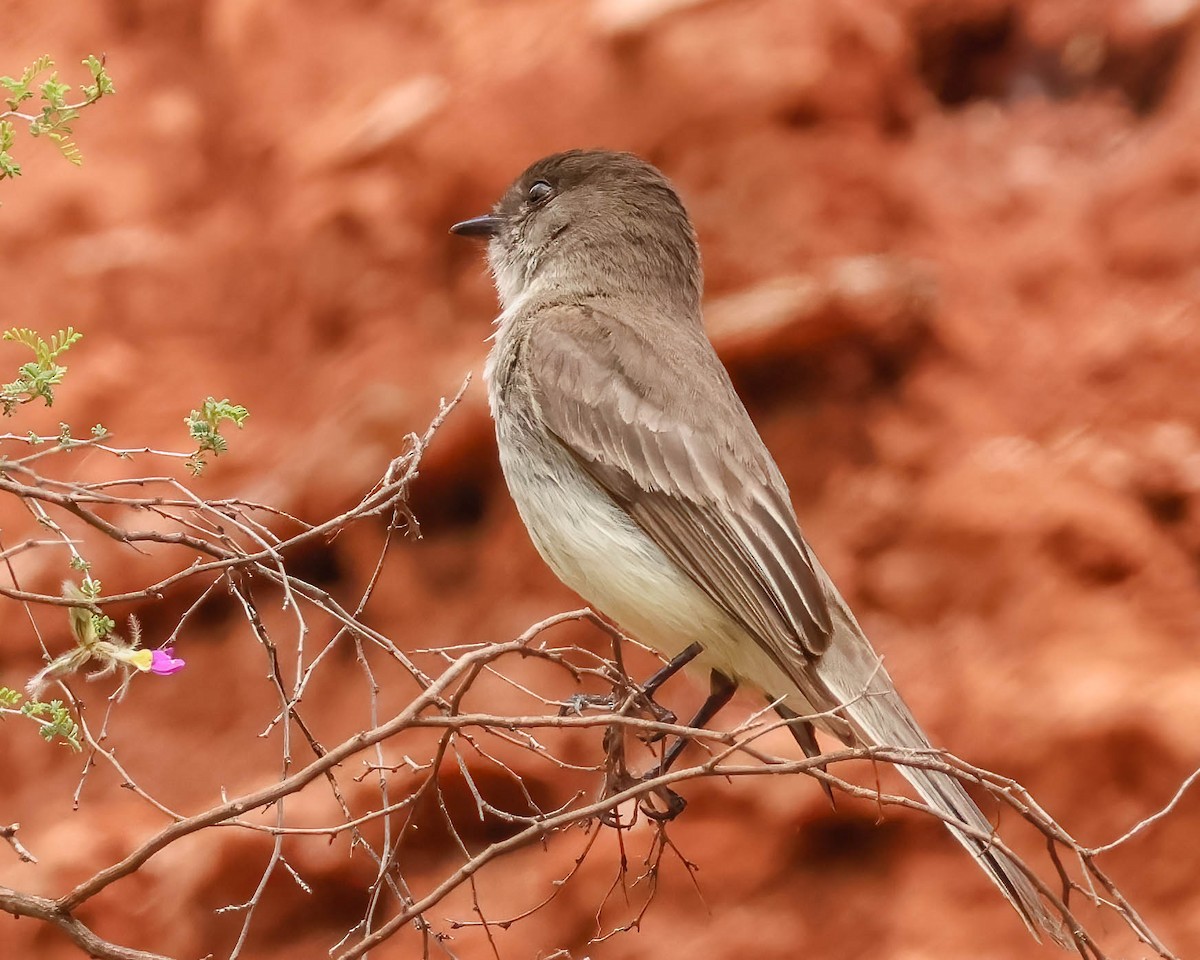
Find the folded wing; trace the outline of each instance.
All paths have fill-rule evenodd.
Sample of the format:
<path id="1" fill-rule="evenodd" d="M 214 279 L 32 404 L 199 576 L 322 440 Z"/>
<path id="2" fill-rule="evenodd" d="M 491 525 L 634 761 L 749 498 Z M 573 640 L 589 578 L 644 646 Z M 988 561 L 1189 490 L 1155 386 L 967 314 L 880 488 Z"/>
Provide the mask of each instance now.
<path id="1" fill-rule="evenodd" d="M 795 676 L 804 662 L 818 659 L 830 642 L 831 624 L 825 582 L 800 531 L 782 478 L 702 333 L 673 349 L 689 349 L 686 375 L 669 348 L 648 341 L 633 327 L 586 307 L 556 307 L 539 317 L 524 347 L 537 403 L 548 428 L 624 511 L 719 607 L 770 652 L 788 674 Z M 685 390 L 655 391 L 663 376 L 692 378 Z M 696 370 L 697 355 L 706 361 Z"/>

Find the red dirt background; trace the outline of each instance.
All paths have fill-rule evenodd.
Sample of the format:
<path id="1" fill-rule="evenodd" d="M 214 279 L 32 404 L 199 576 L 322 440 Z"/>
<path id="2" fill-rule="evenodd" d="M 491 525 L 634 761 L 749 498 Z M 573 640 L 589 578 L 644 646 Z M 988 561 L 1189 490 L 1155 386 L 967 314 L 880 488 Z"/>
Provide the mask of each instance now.
<path id="1" fill-rule="evenodd" d="M 0 186 L 4 323 L 84 330 L 54 411 L 22 414 L 15 431 L 104 422 L 123 444 L 183 448 L 181 416 L 208 393 L 249 405 L 250 424 L 197 488 L 205 494 L 245 493 L 315 521 L 352 506 L 483 356 L 495 303 L 478 248 L 446 234 L 449 223 L 483 211 L 526 163 L 554 149 L 599 145 L 638 151 L 672 176 L 695 218 L 705 256 L 710 330 L 787 478 L 807 532 L 936 743 L 1021 781 L 1082 843 L 1104 844 L 1165 804 L 1198 761 L 1200 490 L 1200 13 L 1194 0 L 437 0 L 433 1 L 108 0 L 47 3 L 4 2 L 0 72 L 13 73 L 43 52 L 67 66 L 103 50 L 119 91 L 78 122 L 82 169 L 58 161 L 47 144 L 18 144 L 28 175 Z M 687 786 L 690 807 L 671 835 L 699 869 L 697 890 L 678 865 L 668 867 L 640 930 L 588 946 L 614 863 L 584 873 L 543 913 L 495 934 L 499 956 L 649 957 L 1008 958 L 1043 956 L 969 859 L 929 820 L 847 802 L 831 813 L 812 781 L 778 778 Z M 503 487 L 478 381 L 431 449 L 415 495 L 426 539 L 394 546 L 370 622 L 409 648 L 508 638 L 541 617 L 577 604 L 538 562 Z M 113 742 L 140 782 L 186 813 L 273 777 L 278 749 L 254 739 L 272 711 L 260 650 L 228 601 L 180 637 L 185 673 L 137 685 L 114 719 Z M 0 822 L 18 821 L 39 866 L 20 865 L 0 847 L 0 883 L 52 896 L 122 855 L 166 821 L 98 770 L 71 811 L 80 762 L 13 720 L 0 728 Z M 269 850 L 263 836 L 214 830 L 165 852 L 82 912 L 103 936 L 177 957 L 227 956 L 240 921 L 213 908 L 249 897 Z M 1200 952 L 1200 796 L 1192 796 L 1102 863 L 1180 957 Z M 361 914 L 364 863 L 322 843 L 292 854 L 313 895 L 273 880 L 245 955 L 319 958 Z M 512 915 L 544 898 L 580 848 L 576 835 L 498 862 L 483 884 L 489 915 Z M 299 571 L 349 599 L 374 565 L 377 528 L 298 559 Z M 340 658 L 305 703 L 328 737 L 361 719 L 366 692 L 352 657 Z M 1 606 L 0 680 L 17 687 L 39 662 L 23 609 Z M 79 955 L 58 932 L 30 920 L 1 919 L 2 956 L 51 960 Z M 97 545 L 96 573 L 108 587 L 135 586 L 191 560 L 167 553 L 152 561 Z M 195 596 L 186 592 L 138 612 L 160 636 Z M 21 566 L 26 583 L 51 588 L 67 571 L 48 553 Z M 1112 921 L 1099 925 L 1112 957 L 1149 955 Z M 492 956 L 485 937 L 466 928 L 445 945 L 454 957 Z M 433 841 L 412 875 L 435 878 L 454 855 Z M 408 932 L 373 957 L 417 956 L 420 943 Z M 635 915 L 616 894 L 601 919 L 606 930 Z M 667 698 L 684 715 L 700 695 L 682 682 Z M 528 766 L 534 788 L 562 792 L 551 769 Z M 458 897 L 433 916 L 470 918 L 470 901 Z M 746 696 L 722 720 L 731 725 L 758 706 Z M 24 359 L 4 344 L 0 370 Z"/>

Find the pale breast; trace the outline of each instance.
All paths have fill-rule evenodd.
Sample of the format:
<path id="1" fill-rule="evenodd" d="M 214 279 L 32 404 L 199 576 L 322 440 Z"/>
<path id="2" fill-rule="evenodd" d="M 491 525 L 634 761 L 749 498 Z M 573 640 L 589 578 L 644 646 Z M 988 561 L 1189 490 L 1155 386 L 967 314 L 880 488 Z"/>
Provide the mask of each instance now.
<path id="1" fill-rule="evenodd" d="M 711 668 L 777 696 L 794 693 L 795 687 L 769 655 L 711 600 L 634 522 L 588 474 L 564 447 L 540 423 L 529 384 L 525 383 L 517 358 L 520 347 L 503 324 L 484 371 L 498 439 L 500 463 L 513 500 L 539 554 L 558 577 L 595 608 L 638 639 L 670 657 L 698 640 L 705 649 L 696 666 Z M 796 701 L 795 708 L 803 711 L 807 705 Z"/>
<path id="2" fill-rule="evenodd" d="M 610 498 L 551 437 L 540 436 L 501 413 L 497 420 L 502 469 L 516 506 L 540 555 L 561 581 L 629 633 L 670 658 L 697 640 L 705 648 L 696 665 L 702 669 L 711 668 L 779 696 L 795 690 L 770 657 L 711 601 Z"/>

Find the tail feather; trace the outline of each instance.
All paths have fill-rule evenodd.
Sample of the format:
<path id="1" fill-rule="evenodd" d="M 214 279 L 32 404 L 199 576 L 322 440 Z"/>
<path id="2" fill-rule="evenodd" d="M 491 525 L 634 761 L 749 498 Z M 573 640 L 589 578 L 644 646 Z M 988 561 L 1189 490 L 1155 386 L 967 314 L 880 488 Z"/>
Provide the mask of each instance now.
<path id="1" fill-rule="evenodd" d="M 854 738 L 866 745 L 931 751 L 930 742 L 895 689 L 876 654 L 860 634 L 832 644 L 819 663 L 818 670 L 822 683 L 844 707 L 839 711 L 848 722 Z M 1036 940 L 1043 932 L 1063 947 L 1072 948 L 1072 942 L 1059 919 L 1049 912 L 1031 881 L 1012 859 L 990 845 L 947 823 L 947 827 L 1014 907 Z M 897 765 L 901 773 L 930 807 L 985 836 L 993 833 L 993 828 L 956 778 L 939 772 L 906 765 Z M 844 737 L 846 730 L 836 731 Z"/>

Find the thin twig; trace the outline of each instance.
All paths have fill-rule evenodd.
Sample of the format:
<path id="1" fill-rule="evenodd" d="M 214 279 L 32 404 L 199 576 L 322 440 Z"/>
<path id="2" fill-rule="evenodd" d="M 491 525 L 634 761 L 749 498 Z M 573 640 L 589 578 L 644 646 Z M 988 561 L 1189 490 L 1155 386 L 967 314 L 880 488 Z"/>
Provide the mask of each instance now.
<path id="1" fill-rule="evenodd" d="M 21 825 L 15 822 L 4 826 L 0 826 L 0 838 L 8 843 L 22 862 L 35 864 L 39 861 L 24 845 L 16 835 Z"/>

